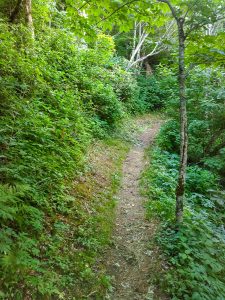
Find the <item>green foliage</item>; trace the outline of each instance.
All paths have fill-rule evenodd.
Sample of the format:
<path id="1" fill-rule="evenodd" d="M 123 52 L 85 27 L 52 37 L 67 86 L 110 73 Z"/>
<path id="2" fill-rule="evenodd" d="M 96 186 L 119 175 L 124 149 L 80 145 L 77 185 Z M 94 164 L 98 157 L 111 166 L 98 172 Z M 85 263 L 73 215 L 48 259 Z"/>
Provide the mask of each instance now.
<path id="1" fill-rule="evenodd" d="M 187 59 L 193 61 L 193 60 L 199 64 L 205 66 L 205 65 L 210 66 L 220 66 L 224 67 L 225 65 L 225 47 L 223 42 L 225 34 L 223 28 L 223 22 L 219 21 L 221 22 L 217 22 L 217 34 L 202 36 L 201 37 L 198 35 L 194 36 L 190 44 L 188 45 L 187 50 Z"/>
<path id="2" fill-rule="evenodd" d="M 147 212 L 150 217 L 158 215 L 170 220 L 174 219 L 174 197 L 175 193 L 176 181 L 178 174 L 177 168 L 178 160 L 178 156 L 175 154 L 170 156 L 170 160 L 167 159 L 166 153 L 162 154 L 162 155 L 157 152 L 152 152 L 152 160 L 151 162 L 152 168 L 148 170 L 144 173 L 143 180 L 143 185 L 145 188 L 145 193 L 152 201 L 147 204 Z"/>
<path id="3" fill-rule="evenodd" d="M 218 180 L 214 174 L 208 170 L 202 169 L 195 165 L 196 166 L 190 166 L 188 167 L 187 178 L 187 191 L 190 191 L 196 193 L 203 194 L 207 193 L 208 189 L 215 189 L 216 187 L 216 183 Z"/>
<path id="4" fill-rule="evenodd" d="M 188 152 L 189 162 L 201 162 L 213 167 L 213 165 L 217 166 L 216 168 L 222 175 L 224 167 L 224 150 L 224 142 L 225 138 L 224 133 L 225 125 L 224 120 L 225 116 L 224 101 L 225 92 L 224 87 L 224 73 L 222 69 L 216 69 L 210 68 L 206 69 L 196 68 L 190 74 L 187 80 L 188 119 L 189 147 Z M 166 105 L 168 114 L 172 119 L 167 122 L 162 129 L 159 138 L 159 145 L 166 150 L 179 153 L 179 136 L 178 101 L 174 97 L 169 97 Z"/>
<path id="5" fill-rule="evenodd" d="M 172 119 L 168 121 L 161 127 L 160 132 L 157 138 L 158 145 L 164 149 L 170 152 L 178 152 L 180 139 L 179 134 L 179 124 L 177 120 L 173 119 Z"/>
<path id="6" fill-rule="evenodd" d="M 177 94 L 177 80 L 173 73 L 167 68 L 162 66 L 158 66 L 156 70 L 154 75 L 147 76 L 141 75 L 138 78 L 138 83 L 140 87 L 140 101 L 142 101 L 147 108 L 151 110 L 155 110 L 160 109 L 165 107 L 167 102 L 171 100 L 177 100 L 178 95 Z"/>
<path id="7" fill-rule="evenodd" d="M 114 71 L 111 75 L 109 79 L 114 89 L 117 96 L 127 108 L 127 112 L 133 114 L 146 112 L 146 108 L 144 107 L 143 107 L 140 96 L 140 89 L 137 82 L 135 77 L 133 77 L 131 73 L 125 71 L 125 64 L 124 64 L 120 62 L 114 62 L 115 60 L 111 62 L 114 63 Z"/>
<path id="8" fill-rule="evenodd" d="M 131 73 L 126 72 L 122 59 L 114 57 L 115 50 L 112 37 L 99 33 L 99 28 L 110 30 L 115 26 L 126 31 L 132 29 L 134 20 L 151 24 L 153 38 L 156 24 L 161 26 L 160 32 L 168 18 L 168 6 L 147 1 L 133 1 L 126 3 L 122 1 L 61 1 L 41 0 L 33 1 L 32 14 L 34 23 L 35 39 L 31 37 L 26 19 L 23 0 L 12 23 L 8 21 L 18 1 L 14 0 L 6 1 L 0 0 L 0 112 L 1 116 L 0 155 L 0 220 L 1 224 L 0 239 L 0 299 L 81 299 L 92 294 L 100 299 L 104 297 L 104 289 L 109 286 L 109 278 L 103 274 L 97 274 L 94 265 L 96 255 L 108 240 L 114 203 L 113 196 L 120 178 L 118 169 L 125 151 L 120 144 L 112 154 L 119 152 L 119 158 L 113 158 L 108 170 L 110 179 L 103 191 L 102 187 L 85 164 L 87 150 L 94 138 L 105 138 L 117 128 L 124 140 L 130 140 L 129 134 L 120 132 L 123 125 L 120 120 L 129 114 L 167 107 L 173 119 L 164 128 L 160 138 L 161 144 L 170 151 L 177 151 L 179 146 L 177 113 L 178 107 L 177 81 L 172 71 L 162 67 L 151 77 L 140 77 L 137 83 Z M 219 192 L 207 192 L 209 186 L 217 190 L 217 179 L 209 172 L 196 167 L 190 167 L 187 178 L 188 207 L 186 212 L 187 228 L 182 229 L 181 234 L 188 234 L 194 238 L 182 245 L 183 237 L 167 231 L 161 242 L 169 254 L 173 239 L 179 242 L 171 264 L 186 266 L 173 275 L 176 280 L 172 281 L 168 278 L 172 293 L 176 296 L 184 295 L 188 299 L 191 289 L 196 289 L 194 299 L 218 299 L 223 290 L 220 280 L 222 272 L 220 267 L 224 261 L 220 231 L 222 219 L 221 196 Z M 203 71 L 192 72 L 188 86 L 190 130 L 190 159 L 221 171 L 224 165 L 224 81 L 223 71 L 212 69 Z M 149 195 L 154 198 L 154 205 L 149 206 L 149 214 L 157 213 L 163 218 L 173 220 L 175 183 L 177 174 L 177 155 L 160 155 L 153 178 L 154 184 L 149 189 Z M 215 10 L 211 15 L 211 9 L 220 5 L 221 1 L 204 0 L 200 3 L 193 1 L 175 1 L 177 13 L 188 8 L 195 12 L 189 19 L 190 26 L 200 21 L 215 21 Z M 224 40 L 222 33 L 216 41 L 206 40 L 203 55 L 213 60 L 225 54 L 219 43 Z M 188 248 L 192 264 L 187 264 L 186 257 L 178 255 L 179 246 Z M 75 178 L 85 179 L 80 175 L 87 172 L 92 183 L 73 182 Z M 193 53 L 189 48 L 190 57 L 196 54 L 196 38 Z M 202 272 L 199 265 L 206 261 L 207 266 Z M 209 292 L 203 281 L 214 286 Z M 161 43 L 158 35 L 154 41 Z M 103 155 L 102 163 L 108 162 Z M 213 55 L 204 55 L 209 50 Z M 204 260 L 199 256 L 199 248 Z M 210 245 L 206 250 L 204 244 Z M 217 64 L 223 66 L 223 62 Z"/>
<path id="9" fill-rule="evenodd" d="M 1 128 L 0 147 L 1 151 L 0 216 L 1 227 L 0 240 L 0 274 L 1 278 L 0 287 L 3 299 L 23 299 L 30 296 L 34 299 L 45 299 L 53 297 L 57 299 L 72 299 L 77 294 L 81 299 L 80 288 L 86 293 L 90 287 L 107 285 L 107 278 L 96 276 L 92 267 L 96 254 L 107 241 L 109 233 L 108 216 L 105 207 L 111 212 L 113 192 L 117 183 L 113 177 L 109 185 L 113 188 L 98 196 L 93 205 L 95 212 L 92 217 L 88 214 L 75 196 L 71 194 L 71 186 L 75 177 L 85 171 L 86 152 L 94 136 L 104 137 L 119 125 L 121 119 L 131 111 L 135 112 L 137 98 L 133 98 L 133 91 L 137 88 L 136 81 L 121 67 L 113 63 L 114 44 L 110 37 L 100 34 L 91 48 L 72 33 L 64 29 L 52 28 L 45 28 L 43 32 L 37 30 L 34 42 L 30 40 L 27 30 L 21 24 L 10 27 L 6 24 L 0 22 L 0 60 Z M 82 199 L 86 200 L 88 189 Z"/>
<path id="10" fill-rule="evenodd" d="M 147 206 L 147 210 L 149 217 L 155 216 L 160 218 L 162 227 L 157 237 L 158 242 L 164 251 L 170 267 L 162 282 L 164 284 L 174 300 L 183 299 L 206 299 L 210 300 L 217 299 L 223 299 L 225 291 L 224 284 L 225 243 L 224 236 L 224 213 L 222 208 L 225 200 L 224 193 L 218 190 L 218 179 L 210 172 L 196 166 L 189 166 L 187 172 L 187 185 L 184 221 L 178 232 L 174 225 L 175 198 L 174 194 L 178 172 L 178 159 L 177 155 L 172 154 L 155 149 L 151 154 L 151 165 L 146 171 L 143 178 L 143 184 L 149 199 Z"/>

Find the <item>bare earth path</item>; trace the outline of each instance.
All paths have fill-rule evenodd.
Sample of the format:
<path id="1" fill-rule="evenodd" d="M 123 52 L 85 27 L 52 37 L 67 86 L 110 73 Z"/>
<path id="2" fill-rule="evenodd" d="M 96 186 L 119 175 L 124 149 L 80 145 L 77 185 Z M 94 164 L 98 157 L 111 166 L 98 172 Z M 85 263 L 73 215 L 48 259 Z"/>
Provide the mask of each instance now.
<path id="1" fill-rule="evenodd" d="M 148 244 L 154 234 L 156 225 L 155 224 L 145 220 L 145 211 L 143 204 L 145 199 L 140 195 L 139 186 L 139 181 L 140 175 L 144 168 L 145 163 L 144 156 L 144 150 L 154 139 L 160 127 L 160 121 L 153 120 L 151 126 L 142 133 L 139 138 L 139 142 L 129 153 L 123 165 L 123 180 L 121 189 L 118 196 L 118 202 L 116 216 L 115 229 L 113 235 L 113 245 L 107 255 L 107 269 L 108 273 L 113 279 L 113 290 L 108 299 L 115 300 L 124 300 L 153 299 L 153 289 L 149 283 L 149 274 L 152 262 L 151 252 L 148 248 Z M 160 300 L 165 298 L 156 298 Z"/>

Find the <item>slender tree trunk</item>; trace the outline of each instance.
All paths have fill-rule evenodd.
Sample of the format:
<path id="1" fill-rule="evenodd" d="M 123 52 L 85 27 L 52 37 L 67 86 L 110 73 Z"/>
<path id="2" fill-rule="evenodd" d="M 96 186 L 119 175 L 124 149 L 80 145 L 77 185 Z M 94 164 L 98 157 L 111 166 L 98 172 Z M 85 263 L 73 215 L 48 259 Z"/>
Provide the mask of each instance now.
<path id="1" fill-rule="evenodd" d="M 139 26 L 139 37 L 141 41 L 142 34 L 144 37 L 144 26 L 140 21 Z M 137 53 L 137 59 L 139 59 L 140 58 L 141 48 L 140 46 Z M 142 30 L 142 28 L 143 29 L 143 33 Z M 143 28 L 142 27 L 143 25 Z"/>
<path id="2" fill-rule="evenodd" d="M 31 32 L 32 38 L 34 38 L 34 29 L 33 25 L 32 10 L 32 0 L 24 0 L 25 15 L 25 19 L 28 27 L 30 28 Z"/>
<path id="3" fill-rule="evenodd" d="M 184 30 L 185 17 L 179 17 L 177 11 L 173 5 L 171 4 L 170 0 L 158 0 L 158 2 L 162 2 L 167 4 L 170 9 L 173 16 L 176 21 L 178 30 L 179 46 L 179 71 L 178 75 L 179 83 L 180 112 L 180 160 L 179 173 L 176 190 L 176 223 L 179 225 L 183 220 L 183 212 L 185 192 L 185 181 L 186 177 L 187 157 L 188 138 L 187 127 L 187 114 L 186 91 L 186 85 L 185 62 L 185 42 L 186 36 Z"/>
<path id="4" fill-rule="evenodd" d="M 133 43 L 132 54 L 135 50 L 136 46 L 137 32 L 137 21 L 135 21 L 134 26 L 133 41 Z"/>
<path id="5" fill-rule="evenodd" d="M 180 145 L 180 158 L 179 175 L 176 190 L 176 219 L 177 225 L 183 221 L 183 211 L 185 192 L 185 179 L 186 175 L 187 157 L 188 136 L 187 133 L 187 118 L 186 95 L 186 89 L 185 85 L 186 81 L 185 66 L 185 36 L 183 27 L 184 23 L 184 19 L 179 19 L 177 20 L 179 39 L 179 85 L 180 107 L 180 140 L 181 138 Z"/>

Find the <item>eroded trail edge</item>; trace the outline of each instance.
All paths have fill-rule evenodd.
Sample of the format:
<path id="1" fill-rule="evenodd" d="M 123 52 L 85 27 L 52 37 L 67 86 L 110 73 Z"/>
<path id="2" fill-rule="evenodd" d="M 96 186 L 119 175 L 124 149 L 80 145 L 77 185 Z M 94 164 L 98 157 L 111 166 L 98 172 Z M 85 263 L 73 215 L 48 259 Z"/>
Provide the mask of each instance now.
<path id="1" fill-rule="evenodd" d="M 145 164 L 144 154 L 145 148 L 151 144 L 159 130 L 161 123 L 160 121 L 152 121 L 151 125 L 139 137 L 139 141 L 135 147 L 131 149 L 123 165 L 123 179 L 121 188 L 118 197 L 118 202 L 116 214 L 115 228 L 113 234 L 113 244 L 107 256 L 107 269 L 108 273 L 112 278 L 113 290 L 109 298 L 115 300 L 152 299 L 154 291 L 149 282 L 149 275 L 152 257 L 151 252 L 148 248 L 148 243 L 153 237 L 156 229 L 156 225 L 150 222 L 145 219 L 144 197 L 140 195 L 139 186 L 140 175 L 144 168 Z"/>

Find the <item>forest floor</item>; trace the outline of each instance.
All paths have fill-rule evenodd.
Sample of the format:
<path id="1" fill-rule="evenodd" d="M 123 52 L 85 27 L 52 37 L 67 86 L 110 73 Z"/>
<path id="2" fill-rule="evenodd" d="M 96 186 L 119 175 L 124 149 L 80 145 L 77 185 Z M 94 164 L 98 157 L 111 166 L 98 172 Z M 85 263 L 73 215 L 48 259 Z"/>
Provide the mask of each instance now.
<path id="1" fill-rule="evenodd" d="M 153 141 L 160 128 L 162 121 L 151 116 L 147 116 L 137 121 L 144 130 L 139 136 L 136 144 L 130 151 L 123 164 L 123 177 L 121 187 L 118 196 L 118 201 L 116 210 L 115 225 L 113 232 L 111 248 L 106 251 L 105 257 L 105 261 L 107 272 L 112 278 L 112 291 L 107 295 L 106 299 L 117 300 L 133 300 L 168 299 L 154 283 L 158 272 L 162 268 L 157 247 L 153 244 L 154 236 L 159 224 L 154 220 L 150 221 L 146 220 L 144 204 L 146 199 L 141 195 L 140 188 L 140 182 L 141 174 L 144 169 L 147 162 L 145 158 L 145 150 Z"/>

